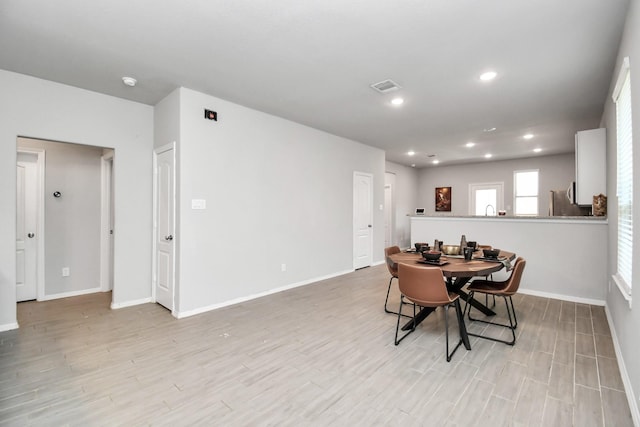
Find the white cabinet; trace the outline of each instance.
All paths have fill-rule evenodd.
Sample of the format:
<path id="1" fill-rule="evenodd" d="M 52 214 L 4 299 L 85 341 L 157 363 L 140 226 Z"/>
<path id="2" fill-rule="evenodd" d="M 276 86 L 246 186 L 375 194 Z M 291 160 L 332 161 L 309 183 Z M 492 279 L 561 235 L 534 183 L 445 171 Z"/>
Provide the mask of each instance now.
<path id="1" fill-rule="evenodd" d="M 593 201 L 593 196 L 600 194 L 606 195 L 606 129 L 601 128 L 577 132 L 575 139 L 576 181 L 576 203 L 579 205 L 591 205 Z"/>

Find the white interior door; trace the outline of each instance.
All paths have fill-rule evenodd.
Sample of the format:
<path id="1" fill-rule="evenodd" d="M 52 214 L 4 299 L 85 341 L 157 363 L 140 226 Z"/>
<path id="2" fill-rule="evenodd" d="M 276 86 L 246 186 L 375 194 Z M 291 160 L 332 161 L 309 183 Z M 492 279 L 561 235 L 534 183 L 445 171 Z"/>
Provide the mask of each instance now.
<path id="1" fill-rule="evenodd" d="M 37 298 L 37 256 L 39 235 L 37 214 L 38 210 L 38 174 L 37 155 L 28 153 L 18 153 L 17 165 L 16 236 L 16 301 L 32 300 Z"/>
<path id="2" fill-rule="evenodd" d="M 102 190 L 101 201 L 101 261 L 100 265 L 101 271 L 101 288 L 103 292 L 113 290 L 114 241 L 114 205 L 113 182 L 113 161 L 114 153 L 112 150 L 101 157 Z"/>
<path id="3" fill-rule="evenodd" d="M 372 242 L 373 218 L 372 175 L 354 171 L 354 269 L 370 266 L 372 262 Z"/>
<path id="4" fill-rule="evenodd" d="M 385 222 L 385 247 L 393 246 L 393 233 L 394 229 L 393 218 L 393 208 L 394 210 L 393 201 L 393 187 L 388 183 L 385 187 L 385 216 L 384 214 Z"/>
<path id="5" fill-rule="evenodd" d="M 155 151 L 155 217 L 156 221 L 155 228 L 155 265 L 154 278 L 155 296 L 156 302 L 173 311 L 174 307 L 174 207 L 174 148 Z"/>

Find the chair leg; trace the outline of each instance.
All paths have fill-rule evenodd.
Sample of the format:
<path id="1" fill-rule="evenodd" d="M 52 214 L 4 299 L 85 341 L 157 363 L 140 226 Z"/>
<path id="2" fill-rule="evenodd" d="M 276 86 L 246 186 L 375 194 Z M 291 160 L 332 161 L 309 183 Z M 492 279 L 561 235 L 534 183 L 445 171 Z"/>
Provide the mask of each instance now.
<path id="1" fill-rule="evenodd" d="M 488 298 L 489 295 L 487 294 L 485 294 L 485 306 L 489 307 Z M 492 308 L 496 307 L 495 306 L 495 295 L 492 295 L 493 299 L 493 301 L 491 307 Z"/>
<path id="2" fill-rule="evenodd" d="M 488 300 L 488 294 L 485 294 L 485 306 L 489 307 Z M 495 295 L 492 295 L 493 299 L 491 308 L 494 308 L 496 303 L 495 300 Z M 491 274 L 487 276 L 485 276 L 486 281 L 487 280 L 493 280 L 493 275 Z"/>
<path id="3" fill-rule="evenodd" d="M 391 289 L 392 282 L 395 277 L 393 276 L 391 276 L 389 283 L 385 301 L 384 310 L 387 313 L 394 314 L 398 314 L 398 312 L 395 312 L 388 309 L 388 302 L 390 291 L 390 287 Z M 409 318 L 412 316 L 404 315 L 404 314 L 401 316 Z"/>
<path id="4" fill-rule="evenodd" d="M 462 338 L 460 338 L 454 349 L 449 354 L 449 337 L 448 314 L 448 310 L 451 305 L 445 305 L 444 308 L 445 326 L 446 348 L 445 355 L 446 353 L 446 359 L 448 363 L 462 343 Z M 459 301 L 457 300 L 453 303 L 459 305 Z"/>
<path id="5" fill-rule="evenodd" d="M 472 321 L 476 321 L 491 325 L 503 327 L 510 329 L 512 334 L 512 340 L 510 341 L 502 340 L 482 335 L 475 334 L 468 332 L 468 335 L 499 342 L 509 345 L 514 345 L 516 341 L 515 330 L 517 327 L 517 319 L 511 296 L 502 296 L 505 302 L 509 323 L 508 325 L 495 322 L 492 322 L 479 319 L 475 319 L 470 316 L 470 304 L 467 302 L 465 306 L 465 311 L 467 311 L 467 306 L 469 306 L 467 316 Z M 473 292 L 469 292 L 469 297 L 473 298 Z"/>
<path id="6" fill-rule="evenodd" d="M 474 297 L 474 291 L 470 291 L 468 294 L 468 297 L 465 303 L 464 309 L 463 312 L 463 318 L 465 314 L 466 313 L 470 321 L 475 321 L 475 319 L 472 319 L 470 315 L 471 307 L 470 303 L 468 302 L 471 301 Z"/>
<path id="7" fill-rule="evenodd" d="M 403 335 L 398 340 L 398 334 L 400 327 L 400 320 L 401 316 L 410 317 L 402 314 L 402 307 L 404 304 L 404 297 L 405 296 L 401 295 L 398 313 L 394 342 L 396 346 L 405 338 L 410 334 L 415 331 L 416 327 L 416 323 L 415 319 L 416 315 L 416 306 L 417 305 L 413 304 L 413 321 L 412 328 Z"/>
<path id="8" fill-rule="evenodd" d="M 515 330 L 517 326 L 517 320 L 516 318 L 515 325 L 513 320 L 512 319 L 512 313 L 513 315 L 513 319 L 515 319 L 515 312 L 513 309 L 513 305 L 512 300 L 511 303 L 511 311 L 509 308 L 509 302 L 508 303 L 507 298 L 506 296 L 502 298 L 504 298 L 505 304 L 506 307 L 510 325 L 509 328 L 511 330 L 512 336 L 512 340 L 509 342 L 505 342 L 505 343 L 510 345 L 514 345 L 516 340 L 515 331 Z M 511 296 L 508 296 L 509 300 L 511 300 L 511 298 Z"/>
<path id="9" fill-rule="evenodd" d="M 515 325 L 513 325 L 513 329 L 516 329 L 518 325 L 518 323 L 515 311 L 513 304 L 512 298 L 513 297 L 509 296 L 509 301 L 511 305 L 511 311 L 513 315 L 515 323 Z"/>

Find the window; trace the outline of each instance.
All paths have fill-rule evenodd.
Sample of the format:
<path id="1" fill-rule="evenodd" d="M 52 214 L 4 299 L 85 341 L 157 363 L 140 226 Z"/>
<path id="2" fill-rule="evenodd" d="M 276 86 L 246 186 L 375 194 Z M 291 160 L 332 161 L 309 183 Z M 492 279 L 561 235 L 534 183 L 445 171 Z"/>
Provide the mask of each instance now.
<path id="1" fill-rule="evenodd" d="M 538 215 L 538 179 L 539 171 L 537 170 L 514 171 L 514 199 L 515 203 L 514 214 L 524 216 L 533 216 Z"/>
<path id="2" fill-rule="evenodd" d="M 503 209 L 503 182 L 497 182 L 495 183 L 487 183 L 469 184 L 469 214 L 479 216 L 496 216 L 499 210 Z"/>
<path id="3" fill-rule="evenodd" d="M 626 298 L 630 300 L 632 283 L 633 210 L 633 174 L 632 151 L 632 122 L 630 76 L 629 61 L 628 57 L 623 60 L 619 76 L 612 96 L 616 106 L 617 182 L 616 194 L 617 198 L 618 221 L 617 222 L 618 241 L 617 271 L 614 280 Z"/>

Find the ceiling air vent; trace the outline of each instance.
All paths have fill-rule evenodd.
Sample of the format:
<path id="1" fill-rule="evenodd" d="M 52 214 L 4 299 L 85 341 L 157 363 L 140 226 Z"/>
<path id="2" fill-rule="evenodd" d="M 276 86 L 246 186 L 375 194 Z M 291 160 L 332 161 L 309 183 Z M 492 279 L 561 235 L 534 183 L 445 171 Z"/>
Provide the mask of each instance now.
<path id="1" fill-rule="evenodd" d="M 370 85 L 372 88 L 380 93 L 386 93 L 397 90 L 402 87 L 395 82 L 390 79 L 388 79 L 377 83 Z"/>

